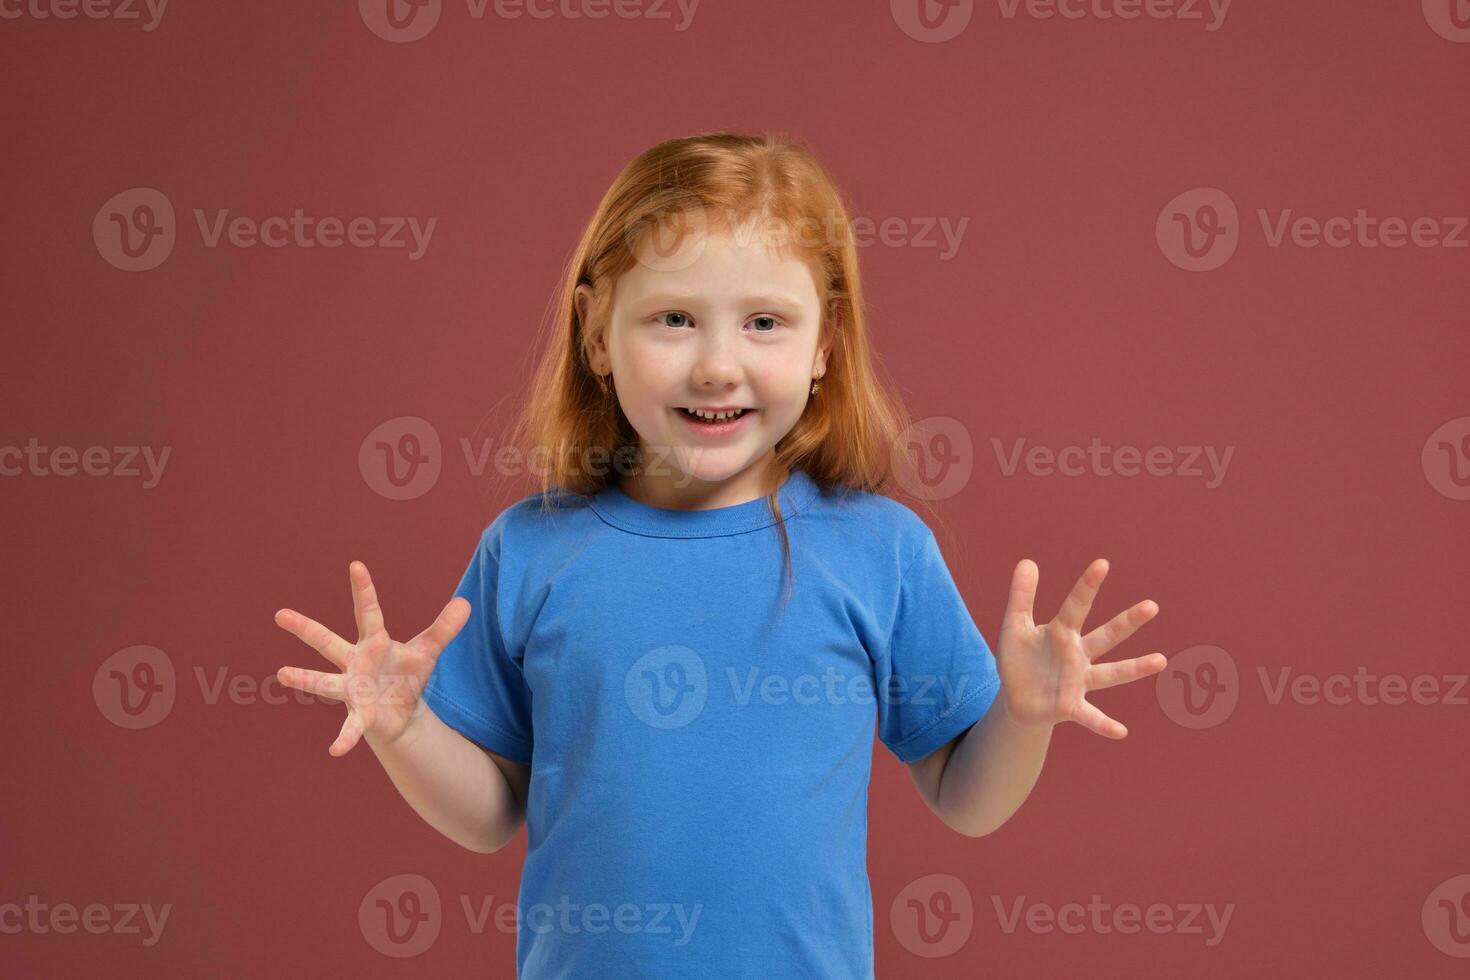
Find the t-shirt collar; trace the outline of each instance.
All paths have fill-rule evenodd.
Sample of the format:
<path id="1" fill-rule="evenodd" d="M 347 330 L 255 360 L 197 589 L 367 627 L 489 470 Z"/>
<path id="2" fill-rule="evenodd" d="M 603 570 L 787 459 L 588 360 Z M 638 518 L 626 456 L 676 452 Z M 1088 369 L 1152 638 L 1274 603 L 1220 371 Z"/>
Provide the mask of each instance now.
<path id="1" fill-rule="evenodd" d="M 776 524 L 776 519 L 765 496 L 739 504 L 704 510 L 673 510 L 656 507 L 633 500 L 615 482 L 596 494 L 590 501 L 591 508 L 610 524 L 635 533 L 663 537 L 712 537 L 748 532 Z M 801 467 L 793 467 L 790 475 L 778 490 L 782 519 L 790 520 L 817 496 L 818 485 Z"/>

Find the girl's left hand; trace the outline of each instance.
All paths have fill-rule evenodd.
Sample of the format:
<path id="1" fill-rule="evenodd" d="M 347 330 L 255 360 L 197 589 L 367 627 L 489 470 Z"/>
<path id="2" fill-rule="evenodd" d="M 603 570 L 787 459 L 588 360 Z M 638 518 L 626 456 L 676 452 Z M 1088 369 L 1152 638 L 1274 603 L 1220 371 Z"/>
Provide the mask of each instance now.
<path id="1" fill-rule="evenodd" d="M 1127 728 L 1085 700 L 1086 693 L 1130 682 L 1158 673 L 1168 661 L 1161 653 L 1105 664 L 1093 664 L 1158 613 L 1158 605 L 1147 599 L 1083 637 L 1081 630 L 1109 566 L 1105 558 L 1093 562 L 1080 578 L 1054 620 L 1038 628 L 1031 616 L 1040 569 L 1027 558 L 1016 566 L 996 657 L 1006 705 L 1012 718 L 1023 727 L 1040 727 L 1072 720 L 1106 737 L 1121 739 L 1127 735 Z"/>

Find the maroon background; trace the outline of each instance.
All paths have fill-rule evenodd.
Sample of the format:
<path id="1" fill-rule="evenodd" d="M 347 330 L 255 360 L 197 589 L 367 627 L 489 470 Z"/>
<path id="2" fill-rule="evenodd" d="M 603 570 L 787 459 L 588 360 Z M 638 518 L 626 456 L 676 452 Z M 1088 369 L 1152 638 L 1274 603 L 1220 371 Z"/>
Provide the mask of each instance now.
<path id="1" fill-rule="evenodd" d="M 28 474 L 3 477 L 7 678 L 0 779 L 0 901 L 173 904 L 159 945 L 120 935 L 0 933 L 4 976 L 514 975 L 514 935 L 469 931 L 457 897 L 514 902 L 525 835 L 496 856 L 470 855 L 432 830 L 400 799 L 366 745 L 331 759 L 340 706 L 205 703 L 193 671 L 266 679 L 281 665 L 330 666 L 271 621 L 289 605 L 352 637 L 347 563 L 362 558 L 374 572 L 391 630 L 417 633 L 447 600 L 485 523 L 529 489 L 523 479 L 470 475 L 457 440 L 485 438 L 519 397 L 533 337 L 576 236 L 621 165 L 659 139 L 714 129 L 790 131 L 818 151 L 865 217 L 970 219 L 959 253 L 875 243 L 862 249 L 874 339 L 915 415 L 958 418 L 975 440 L 975 478 L 939 506 L 956 533 L 945 552 L 982 631 L 994 645 L 1014 563 L 1029 556 L 1042 568 L 1036 619 L 1046 621 L 1091 558 L 1113 562 L 1089 627 L 1146 597 L 1162 611 L 1113 658 L 1216 644 L 1240 667 L 1240 703 L 1225 723 L 1195 731 L 1169 720 L 1150 680 L 1092 696 L 1132 733 L 1119 743 L 1063 725 L 1032 797 L 996 835 L 969 840 L 940 826 L 881 745 L 873 776 L 871 858 L 878 977 L 1060 976 L 1463 975 L 1468 965 L 1429 942 L 1420 909 L 1438 883 L 1467 872 L 1466 706 L 1268 703 L 1255 672 L 1463 674 L 1467 503 L 1437 492 L 1419 458 L 1431 431 L 1467 414 L 1467 250 L 1267 247 L 1255 214 L 1465 216 L 1470 48 L 1432 32 L 1417 0 L 1236 0 L 1221 31 L 1178 20 L 1006 19 L 988 2 L 956 40 L 924 45 L 900 31 L 886 3 L 703 1 L 688 31 L 652 20 L 472 20 L 458 2 L 423 41 L 393 45 L 369 33 L 355 4 L 171 2 L 157 31 L 114 20 L 3 20 L 4 445 L 172 447 L 163 481 Z M 402 250 L 203 247 L 192 208 L 242 215 L 437 216 L 428 255 L 413 263 Z M 1225 941 L 1211 949 L 1202 936 L 1003 933 L 990 901 L 1083 902 L 1236 903 Z M 1226 478 L 1001 475 L 990 442 L 1085 446 L 1094 435 L 1111 445 L 1237 447 Z M 423 955 L 399 961 L 375 952 L 358 926 L 358 903 L 376 883 L 403 872 L 427 875 L 446 902 L 442 935 Z M 1192 187 L 1221 187 L 1241 209 L 1240 249 L 1215 272 L 1185 272 L 1164 258 L 1153 229 L 1164 203 Z M 135 185 L 160 189 L 178 210 L 179 243 L 156 270 L 129 274 L 103 261 L 90 227 L 104 201 Z M 358 445 L 378 423 L 400 415 L 426 418 L 443 438 L 443 475 L 429 494 L 388 501 L 359 474 Z M 962 879 L 975 900 L 974 935 L 952 957 L 917 957 L 890 928 L 890 904 L 910 881 L 941 871 Z M 136 643 L 165 650 L 177 675 L 177 702 L 161 724 L 133 732 L 109 722 L 91 692 L 105 658 Z"/>

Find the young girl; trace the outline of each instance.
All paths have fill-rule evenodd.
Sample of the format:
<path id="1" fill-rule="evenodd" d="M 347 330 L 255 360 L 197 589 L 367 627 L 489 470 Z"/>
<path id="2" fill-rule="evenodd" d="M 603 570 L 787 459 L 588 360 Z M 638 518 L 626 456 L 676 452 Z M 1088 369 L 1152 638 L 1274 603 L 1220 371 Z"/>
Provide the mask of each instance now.
<path id="1" fill-rule="evenodd" d="M 927 524 L 907 506 L 877 492 L 888 480 L 907 416 L 874 374 L 848 210 L 812 154 L 790 141 L 719 133 L 665 141 L 632 160 L 605 195 L 580 242 L 561 292 L 559 317 L 516 431 L 542 466 L 540 489 L 502 511 L 483 532 L 454 597 L 429 628 L 406 643 L 390 639 L 367 568 L 349 566 L 359 637 L 353 645 L 293 610 L 279 610 L 276 622 L 322 653 L 341 673 L 281 668 L 282 683 L 344 701 L 349 714 L 330 752 L 339 757 L 365 738 L 408 803 L 437 830 L 474 852 L 496 852 L 526 823 L 529 839 L 518 900 L 518 978 L 872 978 L 874 914 L 866 869 L 867 793 L 874 733 L 910 769 L 922 798 L 943 823 L 966 836 L 986 835 L 1009 819 L 1035 785 L 1054 725 L 1071 720 L 1114 739 L 1127 731 L 1084 699 L 1086 693 L 1157 673 L 1162 654 L 1106 664 L 1093 663 L 1158 612 L 1146 601 L 1083 637 L 1080 630 L 1108 566 L 1100 559 L 1086 570 L 1054 621 L 1038 627 L 1031 616 L 1038 571 L 1030 560 L 1018 564 L 995 657 L 973 622 Z"/>

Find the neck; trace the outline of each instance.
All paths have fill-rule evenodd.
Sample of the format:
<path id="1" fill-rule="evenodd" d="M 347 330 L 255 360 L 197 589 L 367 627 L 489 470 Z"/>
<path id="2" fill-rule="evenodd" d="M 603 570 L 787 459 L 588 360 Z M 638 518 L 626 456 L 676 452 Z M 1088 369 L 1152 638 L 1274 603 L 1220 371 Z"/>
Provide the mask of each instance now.
<path id="1" fill-rule="evenodd" d="M 790 468 L 777 468 L 773 449 L 767 454 L 737 473 L 718 480 L 705 480 L 672 467 L 665 461 L 655 465 L 656 472 L 640 471 L 622 478 L 618 486 L 630 498 L 640 503 L 668 510 L 704 510 L 738 505 L 766 496 L 773 482 L 780 487 L 790 476 Z"/>

